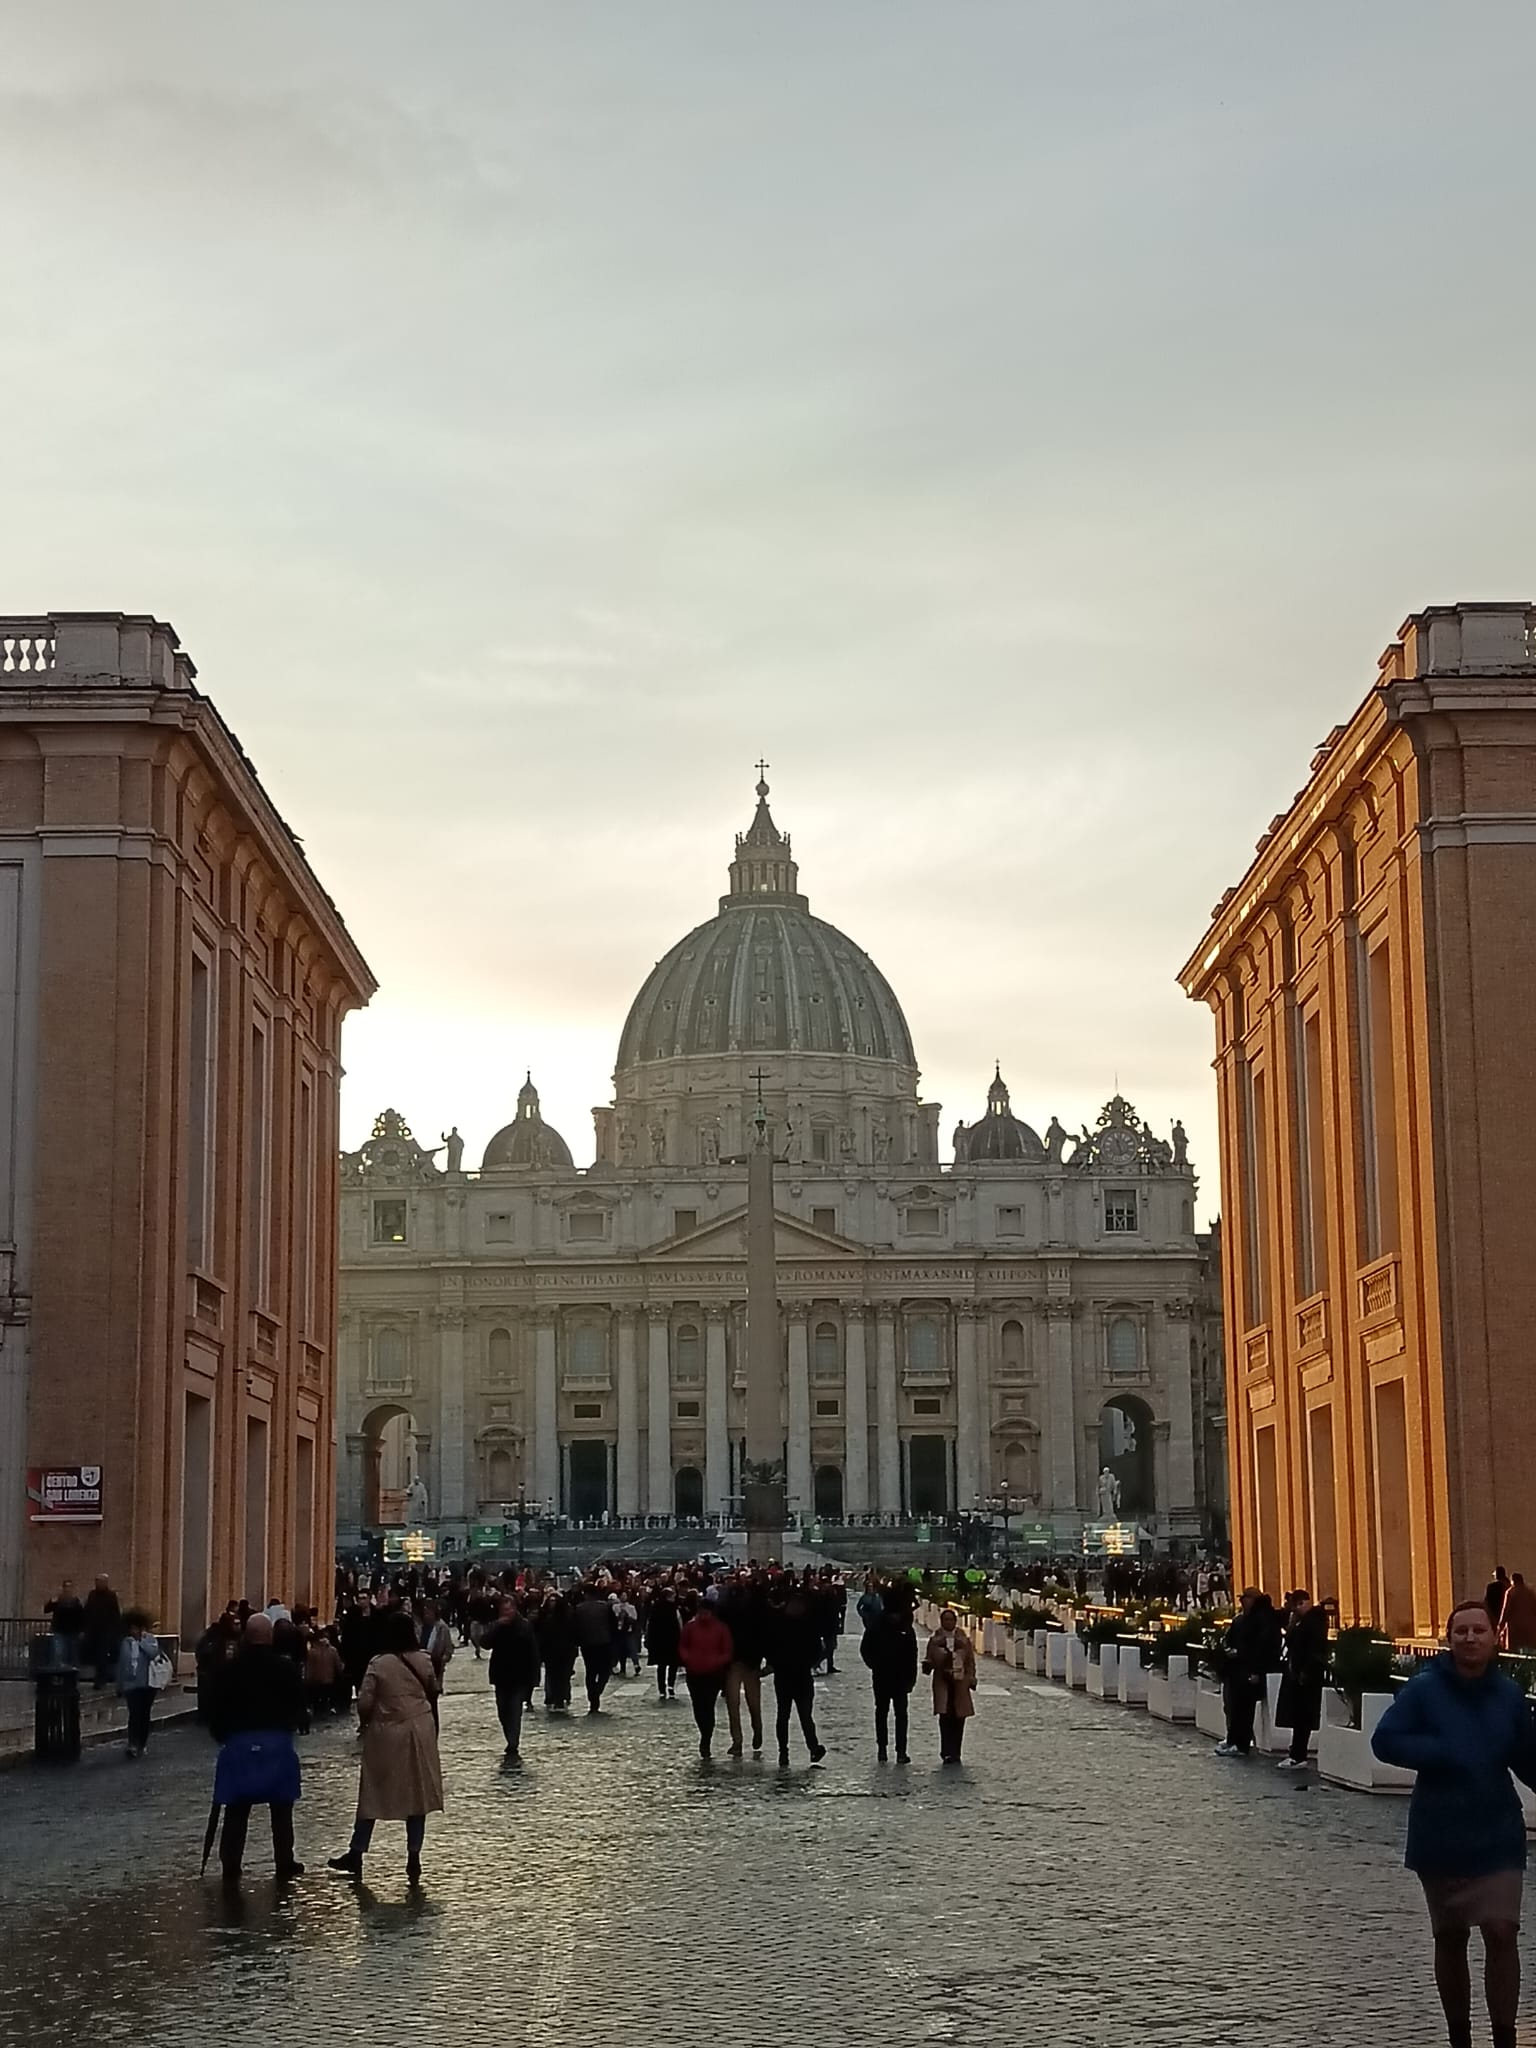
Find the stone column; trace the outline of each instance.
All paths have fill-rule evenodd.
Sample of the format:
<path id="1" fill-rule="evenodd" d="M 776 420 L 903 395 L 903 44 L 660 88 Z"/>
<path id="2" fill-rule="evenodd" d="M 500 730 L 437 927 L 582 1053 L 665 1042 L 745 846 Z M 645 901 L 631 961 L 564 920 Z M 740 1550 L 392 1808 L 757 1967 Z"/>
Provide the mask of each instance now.
<path id="1" fill-rule="evenodd" d="M 956 1449 L 956 1507 L 962 1512 L 970 1512 L 977 1506 L 981 1482 L 980 1401 L 977 1364 L 976 1305 L 962 1302 L 955 1309 L 955 1354 L 957 1430 Z"/>
<path id="2" fill-rule="evenodd" d="M 712 1305 L 705 1310 L 706 1362 L 705 1409 L 706 1422 L 705 1513 L 725 1517 L 730 1492 L 729 1391 L 727 1367 L 726 1308 Z"/>
<path id="3" fill-rule="evenodd" d="M 438 1461 L 439 1494 L 435 1505 L 439 1521 L 462 1521 L 465 1516 L 465 1440 L 466 1400 L 465 1383 L 466 1317 L 462 1306 L 444 1306 L 437 1313 L 439 1352 L 439 1426 Z"/>
<path id="4" fill-rule="evenodd" d="M 791 1514 L 798 1512 L 803 1521 L 814 1520 L 814 1491 L 812 1475 L 808 1335 L 809 1304 L 795 1303 L 787 1305 L 788 1335 L 787 1434 L 787 1489 Z"/>
<path id="5" fill-rule="evenodd" d="M 1165 1514 L 1189 1518 L 1197 1515 L 1196 1457 L 1191 1335 L 1192 1303 L 1176 1298 L 1165 1303 L 1168 1419 L 1169 1423 L 1167 1493 L 1159 1496 L 1158 1507 Z"/>
<path id="6" fill-rule="evenodd" d="M 886 1514 L 899 1514 L 901 1507 L 901 1463 L 898 1409 L 898 1379 L 895 1333 L 896 1309 L 890 1305 L 879 1305 L 876 1310 L 877 1324 L 876 1393 L 878 1496 L 879 1512 Z"/>
<path id="7" fill-rule="evenodd" d="M 559 1475 L 558 1394 L 555 1311 L 550 1307 L 535 1310 L 534 1442 L 534 1494 L 553 1514 L 560 1511 Z"/>
<path id="8" fill-rule="evenodd" d="M 373 1452 L 373 1441 L 362 1433 L 348 1432 L 343 1439 L 344 1458 L 339 1470 L 337 1527 L 339 1540 L 351 1544 L 361 1541 L 366 1487 L 365 1478 L 368 1461 Z"/>
<path id="9" fill-rule="evenodd" d="M 0 1325 L 0 1447 L 0 1543 L 0 1598 L 6 1602 L 5 1613 L 14 1616 L 27 1612 L 26 1596 L 25 1551 L 30 1525 L 27 1520 L 26 1477 L 27 1413 L 30 1354 L 30 1325 L 23 1322 Z"/>
<path id="10" fill-rule="evenodd" d="M 647 1395 L 648 1422 L 648 1464 L 647 1511 L 652 1514 L 670 1515 L 675 1507 L 671 1447 L 671 1406 L 669 1360 L 669 1304 L 648 1304 L 646 1311 L 648 1326 Z"/>
<path id="11" fill-rule="evenodd" d="M 622 1516 L 635 1516 L 641 1512 L 641 1496 L 639 1459 L 640 1419 L 635 1311 L 623 1308 L 617 1315 L 617 1432 L 616 1455 L 616 1512 Z"/>
<path id="12" fill-rule="evenodd" d="M 1052 1299 L 1043 1305 L 1047 1323 L 1046 1370 L 1043 1389 L 1047 1436 L 1044 1479 L 1049 1513 L 1067 1514 L 1076 1510 L 1078 1503 L 1075 1439 L 1075 1393 L 1072 1348 L 1072 1303 L 1066 1299 Z"/>
<path id="13" fill-rule="evenodd" d="M 871 1511 L 870 1490 L 867 1365 L 866 1354 L 866 1317 L 863 1305 L 852 1300 L 841 1303 L 844 1325 L 845 1367 L 845 1430 L 844 1513 L 849 1519 Z"/>
<path id="14" fill-rule="evenodd" d="M 1169 1513 L 1170 1485 L 1170 1427 L 1167 1421 L 1158 1420 L 1153 1423 L 1153 1468 L 1154 1512 L 1166 1520 Z"/>

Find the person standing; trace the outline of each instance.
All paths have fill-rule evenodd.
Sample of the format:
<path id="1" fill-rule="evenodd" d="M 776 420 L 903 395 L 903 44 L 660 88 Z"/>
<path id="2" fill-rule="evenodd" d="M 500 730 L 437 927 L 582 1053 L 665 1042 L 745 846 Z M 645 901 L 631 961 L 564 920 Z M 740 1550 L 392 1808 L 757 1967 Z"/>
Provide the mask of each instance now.
<path id="1" fill-rule="evenodd" d="M 1485 1601 L 1491 1618 L 1496 1629 L 1501 1622 L 1503 1605 L 1510 1583 L 1509 1575 L 1503 1565 L 1496 1565 L 1493 1577 L 1486 1588 Z"/>
<path id="2" fill-rule="evenodd" d="M 760 1754 L 763 1746 L 761 1679 L 766 1636 L 766 1614 L 763 1590 L 754 1578 L 744 1577 L 731 1588 L 720 1609 L 732 1636 L 733 1656 L 726 1674 L 724 1694 L 731 1741 L 729 1755 L 739 1757 L 743 1754 L 742 1701 L 745 1696 L 749 1715 L 754 1755 Z"/>
<path id="3" fill-rule="evenodd" d="M 976 1666 L 974 1648 L 968 1636 L 959 1630 L 956 1611 L 948 1606 L 941 1611 L 939 1629 L 929 1638 L 922 1669 L 932 1676 L 933 1709 L 939 1723 L 941 1764 L 961 1764 L 965 1722 L 975 1714 Z"/>
<path id="4" fill-rule="evenodd" d="M 532 1622 L 543 1669 L 544 1702 L 547 1713 L 569 1713 L 572 1677 L 578 1653 L 571 1607 L 565 1596 L 552 1587 L 545 1595 Z"/>
<path id="5" fill-rule="evenodd" d="M 1472 1927 L 1480 1929 L 1484 1946 L 1486 1998 L 1495 2048 L 1515 2048 L 1520 1982 L 1518 1937 L 1527 1849 L 1521 1806 L 1510 1773 L 1536 1788 L 1536 1734 L 1526 1700 L 1515 1683 L 1497 1669 L 1498 1641 L 1485 1599 L 1459 1603 L 1447 1622 L 1447 1648 L 1419 1671 L 1383 1715 L 1372 1736 L 1372 1750 L 1383 1762 L 1418 1773 L 1410 1800 L 1405 1861 L 1422 1883 L 1434 1939 L 1435 1977 L 1452 2048 L 1472 2048 L 1471 1991 L 1467 1954 Z"/>
<path id="6" fill-rule="evenodd" d="M 431 1661 L 417 1643 L 415 1622 L 407 1609 L 390 1608 L 377 1623 L 378 1652 L 368 1665 L 356 1702 L 362 1730 L 362 1752 L 356 1820 L 347 1851 L 327 1861 L 330 1870 L 359 1877 L 378 1820 L 405 1822 L 408 1882 L 419 1882 L 427 1814 L 443 1810 L 443 1787 L 434 1708 L 438 1689 Z"/>
<path id="7" fill-rule="evenodd" d="M 306 1642 L 303 1684 L 306 1713 L 308 1720 L 330 1715 L 336 1710 L 344 1684 L 344 1670 L 340 1651 L 330 1632 L 317 1627 L 312 1630 Z"/>
<path id="8" fill-rule="evenodd" d="M 910 1604 L 892 1587 L 883 1596 L 880 1616 L 867 1623 L 860 1647 L 861 1657 L 871 1673 L 878 1762 L 888 1761 L 891 1713 L 894 1709 L 896 1763 L 908 1764 L 908 1701 L 918 1675 L 918 1648 Z"/>
<path id="9" fill-rule="evenodd" d="M 699 1752 L 702 1759 L 710 1758 L 717 1706 L 734 1653 L 733 1635 L 715 1605 L 706 1601 L 699 1603 L 680 1631 L 679 1655 L 686 1677 L 696 1723 L 699 1730 Z"/>
<path id="10" fill-rule="evenodd" d="M 669 1585 L 661 1588 L 651 1606 L 646 1629 L 646 1649 L 648 1658 L 656 1670 L 658 1698 L 663 1700 L 675 1697 L 675 1686 L 680 1663 L 679 1649 L 681 1618 L 674 1589 Z"/>
<path id="11" fill-rule="evenodd" d="M 82 1649 L 84 1658 L 93 1665 L 95 1690 L 103 1690 L 116 1670 L 124 1628 L 118 1597 L 106 1574 L 99 1574 L 82 1604 Z"/>
<path id="12" fill-rule="evenodd" d="M 1536 1648 L 1536 1591 L 1527 1585 L 1521 1573 L 1515 1571 L 1505 1595 L 1498 1621 L 1501 1646 L 1508 1650 L 1518 1652 Z"/>
<path id="13" fill-rule="evenodd" d="M 819 1617 L 813 1610 L 805 1587 L 790 1579 L 769 1607 L 768 1653 L 773 1673 L 779 1766 L 783 1768 L 790 1764 L 789 1733 L 791 1714 L 797 1715 L 812 1764 L 820 1764 L 826 1752 L 818 1737 L 814 1715 L 815 1688 L 814 1669 L 824 1653 Z"/>
<path id="14" fill-rule="evenodd" d="M 1289 1596 L 1290 1618 L 1286 1627 L 1282 1657 L 1282 1680 L 1277 1701 L 1276 1724 L 1291 1729 L 1289 1752 L 1277 1767 L 1283 1770 L 1304 1770 L 1307 1766 L 1311 1736 L 1320 1725 L 1328 1657 L 1329 1615 L 1324 1607 L 1314 1603 L 1309 1591 L 1301 1588 Z"/>
<path id="15" fill-rule="evenodd" d="M 540 1676 L 539 1650 L 533 1627 L 510 1595 L 501 1601 L 500 1616 L 485 1642 L 489 1652 L 488 1678 L 495 1695 L 498 1716 L 505 1740 L 505 1761 L 514 1768 L 521 1767 L 520 1738 L 523 1716 Z"/>
<path id="16" fill-rule="evenodd" d="M 612 1606 L 603 1588 L 595 1583 L 588 1583 L 574 1609 L 574 1630 L 584 1666 L 589 1715 L 601 1712 L 601 1698 L 613 1668 L 616 1641 Z"/>
<path id="17" fill-rule="evenodd" d="M 295 1857 L 293 1810 L 301 1795 L 300 1765 L 293 1737 L 307 1717 L 299 1676 L 291 1660 L 273 1646 L 273 1623 L 264 1615 L 252 1615 L 246 1623 L 236 1652 L 213 1673 L 209 1688 L 208 1725 L 220 1747 L 214 1785 L 214 1802 L 224 1808 L 220 1853 L 224 1882 L 233 1888 L 240 1880 L 252 1806 L 262 1804 L 269 1806 L 275 1869 L 280 1881 L 302 1875 L 304 1867 Z"/>
<path id="18" fill-rule="evenodd" d="M 73 1581 L 66 1578 L 61 1581 L 60 1593 L 44 1604 L 43 1614 L 50 1619 L 51 1633 L 66 1640 L 70 1646 L 67 1653 L 72 1662 L 78 1652 L 78 1643 L 85 1630 L 85 1606 L 76 1593 Z"/>
<path id="19" fill-rule="evenodd" d="M 1219 1757 L 1249 1757 L 1253 1748 L 1255 1713 L 1266 1688 L 1267 1673 L 1276 1666 L 1281 1638 L 1278 1618 L 1268 1595 L 1253 1587 L 1243 1590 L 1239 1613 L 1227 1631 L 1224 1646 L 1227 1662 L 1222 1684 L 1227 1736 L 1212 1752 Z"/>
<path id="20" fill-rule="evenodd" d="M 431 1659 L 440 1694 L 444 1687 L 446 1668 L 454 1653 L 453 1632 L 442 1615 L 438 1601 L 428 1598 L 421 1603 L 419 1625 L 420 1645 Z"/>
<path id="21" fill-rule="evenodd" d="M 142 1756 L 147 1746 L 152 1723 L 152 1710 L 156 1687 L 150 1671 L 162 1656 L 158 1641 L 151 1631 L 149 1616 L 134 1608 L 122 1618 L 126 1633 L 119 1647 L 116 1678 L 117 1691 L 124 1701 L 127 1712 L 126 1756 L 131 1759 Z"/>

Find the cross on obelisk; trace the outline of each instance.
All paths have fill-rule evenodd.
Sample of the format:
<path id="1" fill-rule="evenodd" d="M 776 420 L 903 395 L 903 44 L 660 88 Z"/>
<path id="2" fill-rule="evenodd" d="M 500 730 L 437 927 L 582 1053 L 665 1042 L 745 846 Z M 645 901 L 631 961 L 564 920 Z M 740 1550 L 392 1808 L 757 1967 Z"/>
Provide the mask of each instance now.
<path id="1" fill-rule="evenodd" d="M 747 1275 L 746 1471 L 743 1486 L 749 1557 L 770 1562 L 782 1562 L 785 1497 L 781 1411 L 781 1372 L 774 1213 L 774 1165 L 762 1085 L 769 1077 L 761 1067 L 749 1077 L 758 1087 L 752 1139 L 748 1156 Z"/>

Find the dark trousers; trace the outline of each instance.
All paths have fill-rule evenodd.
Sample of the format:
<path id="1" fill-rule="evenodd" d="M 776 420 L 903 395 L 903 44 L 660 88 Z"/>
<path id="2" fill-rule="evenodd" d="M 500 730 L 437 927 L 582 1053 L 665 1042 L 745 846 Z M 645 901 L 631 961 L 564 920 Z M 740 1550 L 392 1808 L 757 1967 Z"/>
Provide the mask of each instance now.
<path id="1" fill-rule="evenodd" d="M 841 1631 L 834 1629 L 826 1632 L 823 1638 L 823 1659 L 828 1672 L 835 1672 L 835 1654 Z"/>
<path id="2" fill-rule="evenodd" d="M 966 1722 L 966 1717 L 950 1714 L 940 1714 L 938 1718 L 940 1738 L 941 1760 L 960 1761 Z"/>
<path id="3" fill-rule="evenodd" d="M 904 1689 L 884 1687 L 877 1681 L 874 1688 L 874 1705 L 877 1749 L 882 1758 L 888 1750 L 888 1719 L 890 1712 L 894 1708 L 895 1744 L 898 1755 L 906 1754 L 908 1743 L 908 1697 Z"/>
<path id="4" fill-rule="evenodd" d="M 1294 1698 L 1291 1741 L 1289 1755 L 1293 1761 L 1303 1763 L 1307 1761 L 1311 1735 L 1320 1726 L 1322 1699 L 1321 1688 L 1297 1688 Z"/>
<path id="5" fill-rule="evenodd" d="M 127 1712 L 127 1747 L 141 1751 L 148 1743 L 155 1694 L 151 1688 L 138 1688 L 124 1695 Z"/>
<path id="6" fill-rule="evenodd" d="M 239 1875 L 245 1850 L 252 1807 L 250 1802 L 231 1803 L 224 1813 L 221 1841 L 221 1862 L 225 1875 L 232 1878 Z M 275 1869 L 280 1876 L 289 1873 L 295 1864 L 293 1806 L 275 1803 L 270 1806 L 270 1819 Z"/>
<path id="7" fill-rule="evenodd" d="M 680 1667 L 675 1661 L 660 1660 L 656 1666 L 658 1693 L 663 1695 L 675 1689 Z"/>
<path id="8" fill-rule="evenodd" d="M 495 1693 L 497 1710 L 508 1756 L 519 1755 L 520 1735 L 526 1696 L 521 1686 L 497 1686 Z"/>
<path id="9" fill-rule="evenodd" d="M 776 1708 L 776 1732 L 780 1754 L 787 1753 L 791 1713 L 797 1714 L 808 1749 L 814 1750 L 820 1747 L 814 1719 L 815 1685 L 810 1671 L 774 1671 L 773 1680 Z"/>
<path id="10" fill-rule="evenodd" d="M 573 1665 L 564 1663 L 546 1663 L 544 1674 L 544 1701 L 547 1708 L 561 1708 L 570 1706 Z"/>
<path id="11" fill-rule="evenodd" d="M 606 1646 L 591 1647 L 583 1647 L 581 1652 L 585 1673 L 585 1686 L 590 1708 L 596 1709 L 613 1668 L 613 1650 Z"/>
<path id="12" fill-rule="evenodd" d="M 1259 1693 L 1250 1678 L 1238 1676 L 1224 1681 L 1223 1696 L 1228 1743 L 1245 1755 L 1251 1752 L 1254 1740 L 1254 1725 Z"/>
<path id="13" fill-rule="evenodd" d="M 725 1681 L 725 1672 L 719 1671 L 711 1674 L 688 1674 L 686 1681 L 691 1700 L 695 1720 L 700 1732 L 701 1744 L 707 1747 L 714 1734 L 716 1719 L 716 1709 Z"/>
<path id="14" fill-rule="evenodd" d="M 375 1826 L 374 1819 L 357 1816 L 348 1852 L 354 1859 L 360 1861 L 371 1845 Z M 424 1841 L 427 1817 L 422 1814 L 408 1817 L 405 1822 L 406 1841 L 408 1859 L 419 1861 Z"/>

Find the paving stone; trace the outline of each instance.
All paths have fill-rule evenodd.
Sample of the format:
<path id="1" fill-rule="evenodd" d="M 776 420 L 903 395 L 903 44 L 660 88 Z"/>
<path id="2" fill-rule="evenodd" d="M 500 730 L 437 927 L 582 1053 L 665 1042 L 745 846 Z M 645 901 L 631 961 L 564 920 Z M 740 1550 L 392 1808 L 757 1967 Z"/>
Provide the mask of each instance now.
<path id="1" fill-rule="evenodd" d="M 0 2041 L 167 2047 L 305 2048 L 406 2038 L 417 2048 L 484 2039 L 512 2048 L 594 2044 L 792 2043 L 1120 2048 L 1129 2043 L 1370 2047 L 1439 2039 L 1422 1906 L 1400 1859 L 1405 1806 L 1296 1782 L 1267 1763 L 1221 1764 L 1200 1737 L 991 1666 L 961 1772 L 941 1772 L 924 1687 L 914 1696 L 912 1767 L 877 1766 L 859 1666 L 822 1684 L 817 1708 L 831 1752 L 823 1768 L 700 1760 L 687 1704 L 659 1705 L 643 1680 L 613 1686 L 603 1718 L 530 1719 L 522 1774 L 507 1774 L 483 1665 L 460 1651 L 442 1712 L 449 1811 L 430 1825 L 421 1891 L 406 1888 L 402 1829 L 381 1825 L 362 1888 L 329 1877 L 323 1859 L 344 1845 L 355 1792 L 356 1746 L 348 1727 L 325 1727 L 306 1739 L 298 1845 L 310 1875 L 280 1895 L 271 1879 L 263 1815 L 254 1816 L 245 1897 L 235 1906 L 196 1871 L 215 1751 L 200 1729 L 165 1729 L 138 1763 L 98 1750 L 67 1771 L 12 1770 L 0 1782 Z"/>

